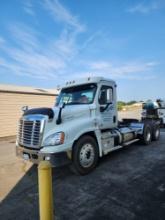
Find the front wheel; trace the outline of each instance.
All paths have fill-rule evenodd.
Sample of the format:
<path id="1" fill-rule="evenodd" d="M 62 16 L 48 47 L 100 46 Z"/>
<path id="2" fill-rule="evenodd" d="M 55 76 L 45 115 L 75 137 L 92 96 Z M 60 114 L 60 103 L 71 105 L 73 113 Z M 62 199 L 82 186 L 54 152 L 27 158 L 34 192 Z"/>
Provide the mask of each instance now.
<path id="1" fill-rule="evenodd" d="M 93 170 L 96 166 L 98 161 L 99 155 L 98 145 L 95 139 L 92 137 L 88 135 L 84 135 L 86 136 L 81 137 L 76 143 L 73 149 L 73 165 L 72 170 L 77 173 L 83 175 L 87 174 Z"/>

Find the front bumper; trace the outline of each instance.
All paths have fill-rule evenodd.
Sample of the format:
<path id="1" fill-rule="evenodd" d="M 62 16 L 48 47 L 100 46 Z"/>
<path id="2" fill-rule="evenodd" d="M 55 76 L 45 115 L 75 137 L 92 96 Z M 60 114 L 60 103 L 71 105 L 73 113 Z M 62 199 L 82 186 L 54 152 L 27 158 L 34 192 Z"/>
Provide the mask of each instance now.
<path id="1" fill-rule="evenodd" d="M 43 153 L 38 150 L 28 149 L 20 146 L 16 146 L 16 154 L 17 156 L 22 158 L 26 160 L 28 160 L 35 164 L 39 164 L 40 161 L 46 160 L 50 162 L 52 167 L 57 167 L 65 165 L 71 163 L 71 161 L 68 157 L 67 152 L 51 153 Z"/>

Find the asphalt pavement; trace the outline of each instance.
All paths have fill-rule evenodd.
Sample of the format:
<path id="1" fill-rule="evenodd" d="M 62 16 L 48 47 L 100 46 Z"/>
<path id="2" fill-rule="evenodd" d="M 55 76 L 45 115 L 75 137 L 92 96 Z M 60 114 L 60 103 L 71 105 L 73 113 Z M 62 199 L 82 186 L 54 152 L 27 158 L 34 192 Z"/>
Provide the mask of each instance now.
<path id="1" fill-rule="evenodd" d="M 165 130 L 161 130 L 160 140 L 155 142 L 148 146 L 141 145 L 137 143 L 109 154 L 100 159 L 98 166 L 93 172 L 86 176 L 77 176 L 72 173 L 68 167 L 53 168 L 53 185 L 54 207 L 55 220 L 114 220 L 126 219 L 153 220 L 165 220 Z M 9 143 L 7 142 L 0 143 L 1 155 L 1 168 L 0 191 L 1 195 L 0 216 L 1 220 L 34 220 L 39 219 L 38 206 L 38 188 L 37 167 L 29 163 L 25 164 L 20 159 L 16 158 L 14 150 L 15 146 L 13 142 Z M 7 182 L 10 182 L 9 187 Z"/>

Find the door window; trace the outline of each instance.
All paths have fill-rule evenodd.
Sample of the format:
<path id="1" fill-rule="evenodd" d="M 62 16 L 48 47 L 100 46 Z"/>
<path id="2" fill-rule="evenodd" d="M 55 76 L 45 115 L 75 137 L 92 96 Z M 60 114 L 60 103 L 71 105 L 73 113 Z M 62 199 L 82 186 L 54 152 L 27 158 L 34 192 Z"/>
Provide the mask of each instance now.
<path id="1" fill-rule="evenodd" d="M 113 88 L 109 86 L 105 86 L 105 85 L 101 87 L 99 98 L 99 104 L 103 105 L 112 103 L 113 101 Z"/>

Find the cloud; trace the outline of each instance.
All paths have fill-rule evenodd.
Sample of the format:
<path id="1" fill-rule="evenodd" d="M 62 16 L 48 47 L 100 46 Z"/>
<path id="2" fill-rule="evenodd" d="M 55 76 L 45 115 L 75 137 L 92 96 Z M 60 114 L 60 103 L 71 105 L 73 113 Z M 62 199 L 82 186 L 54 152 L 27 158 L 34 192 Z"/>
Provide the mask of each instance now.
<path id="1" fill-rule="evenodd" d="M 53 20 L 59 21 L 62 23 L 61 27 L 62 31 L 58 37 L 57 36 L 52 39 L 54 31 L 52 31 L 52 37 L 48 36 L 41 33 L 35 29 L 26 25 L 22 23 L 15 23 L 11 24 L 8 28 L 8 34 L 13 42 L 9 41 L 4 42 L 3 38 L 0 38 L 0 50 L 1 48 L 0 57 L 0 68 L 4 70 L 8 73 L 12 73 L 16 75 L 42 79 L 57 79 L 63 75 L 67 75 L 68 69 L 71 69 L 71 60 L 75 58 L 78 54 L 80 49 L 76 42 L 79 35 L 85 30 L 85 26 L 79 22 L 77 17 L 76 17 L 57 0 L 43 0 L 44 9 L 48 10 L 48 11 L 52 16 Z M 26 0 L 24 5 L 24 9 L 34 8 L 30 1 Z M 2 51 L 5 55 L 5 59 L 1 60 L 1 55 Z"/>
<path id="2" fill-rule="evenodd" d="M 3 37 L 2 39 L 3 45 L 0 44 L 0 49 L 6 54 L 9 59 L 0 59 L 0 67 L 4 70 L 15 74 L 21 76 L 27 76 L 33 78 L 48 80 L 54 79 L 61 80 L 66 80 L 70 78 L 71 75 L 74 78 L 86 76 L 103 76 L 112 78 L 116 79 L 120 78 L 125 79 L 151 79 L 156 76 L 151 73 L 158 64 L 158 63 L 154 61 L 143 62 L 131 61 L 122 63 L 109 61 L 105 60 L 89 61 L 87 59 L 81 60 L 79 57 L 79 48 L 76 44 L 75 37 L 66 29 L 63 30 L 58 38 L 52 41 L 49 40 L 44 46 L 40 40 L 40 34 L 33 29 L 21 24 L 16 24 L 18 25 L 10 26 L 9 30 L 13 40 L 20 46 L 16 47 L 11 46 L 8 42 L 4 42 Z M 87 45 L 95 36 L 95 34 L 88 38 L 83 45 Z M 74 64 L 76 59 L 76 65 Z M 0 40 L 1 43 L 1 37 Z M 80 49 L 81 52 L 81 46 Z"/>
<path id="3" fill-rule="evenodd" d="M 95 32 L 86 39 L 80 47 L 79 49 L 82 50 L 86 49 L 88 46 L 89 45 L 91 45 L 89 44 L 95 40 L 95 39 L 100 38 L 102 37 L 102 33 L 104 33 L 100 30 L 99 30 Z"/>
<path id="4" fill-rule="evenodd" d="M 152 61 L 154 62 L 148 62 L 145 64 L 149 67 L 153 67 L 158 65 L 159 63 L 155 61 L 156 62 Z"/>
<path id="5" fill-rule="evenodd" d="M 36 15 L 35 14 L 32 2 L 30 1 L 32 0 L 24 0 L 22 4 L 23 4 L 23 8 L 26 13 L 32 16 Z"/>
<path id="6" fill-rule="evenodd" d="M 0 42 L 0 47 L 1 51 L 5 54 L 4 58 L 0 57 L 0 67 L 4 70 L 9 73 L 13 73 L 20 76 L 27 76 L 33 78 L 47 79 L 51 79 L 56 78 L 56 75 L 60 76 L 60 72 L 66 67 L 65 59 L 56 52 L 55 46 L 49 41 L 44 47 L 40 39 L 40 34 L 33 29 L 21 24 L 17 23 L 12 26 L 10 24 L 9 31 L 11 38 L 12 36 L 12 41 L 17 45 L 15 46 L 12 45 L 7 41 L 2 44 Z"/>
<path id="7" fill-rule="evenodd" d="M 36 79 L 49 80 L 56 80 L 60 83 L 73 77 L 74 78 L 86 76 L 103 76 L 116 79 L 120 78 L 135 79 L 139 78 L 148 79 L 155 76 L 151 74 L 157 64 L 155 61 L 143 62 L 137 62 L 135 61 L 122 63 L 103 60 L 95 61 L 94 59 L 89 62 L 88 58 L 81 55 L 83 50 L 85 51 L 96 38 L 97 43 L 98 43 L 97 39 L 103 34 L 101 30 L 99 30 L 91 35 L 86 34 L 87 36 L 86 40 L 77 42 L 80 35 L 84 34 L 85 28 L 75 16 L 57 0 L 43 0 L 44 8 L 49 11 L 53 19 L 61 22 L 61 30 L 59 35 L 55 37 L 53 30 L 52 32 L 51 39 L 49 35 L 45 35 L 37 30 L 31 27 L 21 23 L 11 23 L 7 29 L 8 38 L 4 40 L 4 38 L 0 36 L 0 67 L 1 73 L 12 74 L 24 77 L 24 76 Z M 9 37 L 11 41 L 8 40 Z"/>
<path id="8" fill-rule="evenodd" d="M 78 18 L 70 12 L 70 10 L 65 7 L 61 4 L 59 0 L 43 0 L 43 4 L 42 5 L 44 9 L 48 11 L 48 12 L 54 20 L 56 22 L 60 22 L 63 27 L 59 37 L 52 42 L 51 41 L 52 46 L 58 55 L 67 62 L 70 62 L 74 57 L 78 55 L 78 54 L 82 48 L 80 48 L 82 47 L 77 45 L 77 40 L 80 34 L 85 33 L 86 29 L 85 25 L 80 22 Z"/>
<path id="9" fill-rule="evenodd" d="M 60 69 L 64 68 L 65 65 L 62 60 L 61 60 L 54 56 L 54 57 L 48 54 L 41 54 L 32 52 L 25 53 L 27 52 L 17 49 L 12 48 L 8 51 L 8 55 L 10 58 L 10 60 L 1 60 L 0 58 L 0 66 L 7 70 L 9 72 L 22 76 L 27 76 L 33 78 L 48 79 L 48 80 L 56 78 L 56 75 L 60 76 Z M 58 74 L 55 73 L 58 71 Z"/>
<path id="10" fill-rule="evenodd" d="M 158 0 L 156 1 L 152 1 L 145 3 L 144 1 L 139 3 L 138 4 L 131 7 L 127 10 L 128 12 L 132 13 L 136 13 L 147 14 L 153 11 L 158 10 L 165 6 L 165 4 L 162 0 Z"/>
<path id="11" fill-rule="evenodd" d="M 95 70 L 99 71 L 97 70 L 103 70 L 111 68 L 111 64 L 108 62 L 104 61 L 100 61 L 98 62 L 91 62 L 89 65 L 90 69 Z"/>
<path id="12" fill-rule="evenodd" d="M 9 28 L 8 28 L 13 40 L 17 43 L 17 45 L 21 46 L 23 48 L 34 48 L 38 47 L 38 43 L 39 33 L 37 31 L 26 25 L 21 23 L 15 23 L 11 25 L 10 24 Z"/>
<path id="13" fill-rule="evenodd" d="M 52 45 L 57 52 L 59 56 L 60 56 L 64 59 L 66 60 L 70 60 L 71 58 L 77 54 L 78 50 L 78 46 L 76 44 L 76 39 L 77 39 L 75 35 L 71 32 L 66 29 L 64 29 L 61 33 L 58 39 L 55 40 L 52 44 Z"/>
<path id="14" fill-rule="evenodd" d="M 116 78 L 131 79 L 147 79 L 155 77 L 155 75 L 153 74 L 151 74 L 157 64 L 157 62 L 128 62 L 121 64 L 114 64 L 113 62 L 107 61 L 99 61 L 95 62 L 92 62 L 88 63 L 89 69 L 97 75 L 102 75 Z M 150 75 L 150 76 L 148 75 L 149 73 Z"/>
<path id="15" fill-rule="evenodd" d="M 0 45 L 4 44 L 6 42 L 4 38 L 0 36 Z"/>
<path id="16" fill-rule="evenodd" d="M 9 41 L 4 42 L 3 38 L 0 38 L 0 43 L 1 53 L 5 53 L 5 58 L 0 63 L 0 67 L 7 72 L 11 72 L 17 75 L 26 76 L 34 78 L 47 79 L 52 79 L 57 78 L 62 75 L 66 74 L 67 70 L 68 63 L 78 54 L 78 47 L 76 43 L 77 38 L 78 34 L 84 30 L 84 26 L 80 24 L 77 18 L 70 13 L 68 9 L 67 9 L 56 0 L 52 1 L 47 0 L 43 0 L 45 6 L 53 16 L 54 19 L 57 19 L 62 22 L 63 26 L 62 30 L 59 36 L 53 39 L 46 35 L 42 35 L 42 34 L 31 27 L 21 23 L 16 23 L 12 24 L 8 27 L 9 35 L 11 39 L 13 44 Z M 29 6 L 30 1 L 26 1 L 27 8 L 32 7 L 32 5 Z M 44 37 L 44 45 L 42 41 Z"/>
<path id="17" fill-rule="evenodd" d="M 55 61 L 55 57 L 42 55 L 38 54 L 39 53 L 33 54 L 35 53 L 29 54 L 31 53 L 26 54 L 26 53 L 19 50 L 17 51 L 11 50 L 10 55 L 15 54 L 14 58 L 9 61 L 0 59 L 0 66 L 8 72 L 14 73 L 16 75 L 23 76 L 27 76 L 31 78 L 45 79 L 49 80 L 58 78 L 60 75 L 60 69 L 64 68 L 64 63 L 60 60 L 56 59 Z M 58 74 L 55 73 L 59 72 L 58 73 Z"/>
<path id="18" fill-rule="evenodd" d="M 58 21 L 62 22 L 75 29 L 75 31 L 79 32 L 83 32 L 85 30 L 85 26 L 81 24 L 78 20 L 78 18 L 72 15 L 70 11 L 63 6 L 58 0 L 44 0 L 44 8 L 48 10 L 51 15 L 55 20 L 55 21 L 59 20 Z"/>

